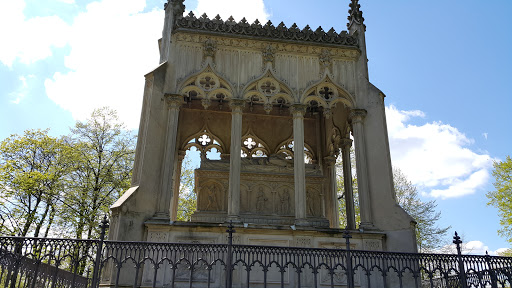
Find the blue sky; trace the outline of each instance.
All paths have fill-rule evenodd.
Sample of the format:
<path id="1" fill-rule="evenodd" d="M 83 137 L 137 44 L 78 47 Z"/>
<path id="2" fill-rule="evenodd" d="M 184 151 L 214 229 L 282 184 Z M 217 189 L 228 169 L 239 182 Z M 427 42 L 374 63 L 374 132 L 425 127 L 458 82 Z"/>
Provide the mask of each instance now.
<path id="1" fill-rule="evenodd" d="M 393 166 L 398 166 L 419 189 L 425 200 L 435 199 L 442 214 L 442 226 L 450 225 L 470 241 L 474 254 L 510 246 L 495 233 L 499 227 L 496 209 L 486 206 L 485 193 L 492 189 L 492 161 L 512 154 L 511 120 L 512 98 L 510 87 L 512 76 L 512 17 L 512 2 L 505 0 L 486 1 L 466 0 L 443 1 L 439 0 L 421 1 L 390 0 L 386 1 L 360 1 L 365 19 L 370 81 L 385 92 Z M 139 118 L 145 74 L 158 65 L 157 41 L 161 34 L 163 22 L 163 0 L 8 0 L 0 3 L 0 140 L 14 133 L 22 134 L 25 129 L 50 128 L 53 135 L 67 134 L 75 120 L 87 117 L 94 108 L 108 105 L 116 109 L 127 126 L 137 130 Z M 243 15 L 251 22 L 256 18 L 263 22 L 269 19 L 276 25 L 282 21 L 289 26 L 295 22 L 301 28 L 308 24 L 314 29 L 320 25 L 326 30 L 333 26 L 337 31 L 346 29 L 348 1 L 263 0 L 199 0 L 186 2 L 187 10 L 193 10 L 198 14 L 205 12 L 211 17 L 218 13 L 225 19 L 232 13 L 238 21 Z"/>

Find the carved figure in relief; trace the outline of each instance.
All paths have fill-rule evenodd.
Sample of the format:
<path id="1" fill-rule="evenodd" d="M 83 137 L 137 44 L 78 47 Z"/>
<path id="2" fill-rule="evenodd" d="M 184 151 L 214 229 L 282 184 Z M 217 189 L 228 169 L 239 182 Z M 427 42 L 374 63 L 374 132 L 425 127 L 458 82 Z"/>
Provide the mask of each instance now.
<path id="1" fill-rule="evenodd" d="M 220 210 L 218 209 L 217 196 L 218 189 L 215 185 L 211 185 L 208 190 L 208 201 L 207 205 L 206 210 Z"/>
<path id="2" fill-rule="evenodd" d="M 290 197 L 288 189 L 284 189 L 279 195 L 280 201 L 280 205 L 279 209 L 280 213 L 281 214 L 285 215 L 289 213 L 289 203 Z"/>
<path id="3" fill-rule="evenodd" d="M 259 212 L 261 212 L 266 209 L 265 208 L 266 201 L 268 201 L 268 198 L 266 198 L 263 188 L 259 188 L 256 200 L 256 210 Z"/>
<path id="4" fill-rule="evenodd" d="M 306 195 L 307 211 L 309 215 L 313 216 L 315 215 L 314 206 L 314 198 L 313 193 L 311 190 L 307 190 Z"/>

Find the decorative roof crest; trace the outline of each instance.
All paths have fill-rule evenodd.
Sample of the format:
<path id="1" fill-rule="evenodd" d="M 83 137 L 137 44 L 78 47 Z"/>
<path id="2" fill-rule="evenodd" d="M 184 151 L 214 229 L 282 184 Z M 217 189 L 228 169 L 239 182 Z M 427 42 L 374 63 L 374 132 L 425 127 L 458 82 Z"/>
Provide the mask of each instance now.
<path id="1" fill-rule="evenodd" d="M 181 30 L 188 31 L 192 30 L 196 32 L 201 32 L 209 34 L 234 34 L 240 36 L 263 38 L 274 40 L 291 41 L 320 43 L 353 47 L 358 47 L 358 42 L 357 38 L 350 35 L 345 30 L 338 33 L 332 27 L 327 33 L 320 26 L 314 31 L 307 25 L 301 31 L 295 23 L 289 28 L 282 22 L 278 26 L 274 26 L 270 19 L 264 26 L 257 20 L 251 24 L 244 18 L 237 23 L 232 16 L 226 22 L 218 15 L 213 19 L 209 19 L 205 13 L 199 18 L 195 16 L 192 11 L 186 16 L 182 16 L 178 15 L 175 19 L 173 33 Z M 182 0 L 169 0 L 169 3 L 182 2 Z"/>
<path id="2" fill-rule="evenodd" d="M 364 19 L 362 15 L 363 13 L 360 9 L 360 4 L 358 4 L 358 0 L 351 0 L 351 2 L 349 5 L 350 9 L 348 11 L 349 15 L 347 18 L 349 22 L 347 25 L 348 28 L 354 23 L 361 25 L 363 25 Z"/>

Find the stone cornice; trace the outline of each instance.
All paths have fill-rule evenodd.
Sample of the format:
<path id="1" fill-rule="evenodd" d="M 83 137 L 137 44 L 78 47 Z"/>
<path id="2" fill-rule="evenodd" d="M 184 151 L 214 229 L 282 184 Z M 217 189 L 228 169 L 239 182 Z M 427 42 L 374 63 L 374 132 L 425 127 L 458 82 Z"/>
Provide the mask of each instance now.
<path id="1" fill-rule="evenodd" d="M 340 146 L 344 149 L 350 149 L 351 145 L 352 147 L 352 142 L 354 142 L 350 139 L 348 138 L 345 138 L 341 139 L 341 141 Z"/>
<path id="2" fill-rule="evenodd" d="M 175 94 L 165 94 L 165 98 L 169 109 L 179 109 L 185 102 L 183 98 L 183 95 Z"/>
<path id="3" fill-rule="evenodd" d="M 307 55 L 313 55 L 317 56 L 328 51 L 332 60 L 344 60 L 353 61 L 357 60 L 360 55 L 359 49 L 351 47 L 344 47 L 328 45 L 321 46 L 315 45 L 309 45 L 298 43 L 271 42 L 272 48 L 274 53 L 283 53 Z M 183 31 L 173 34 L 173 43 L 180 42 L 192 43 L 198 46 L 203 46 L 205 42 L 210 39 L 216 43 L 217 48 L 224 47 L 231 47 L 235 49 L 240 49 L 264 51 L 269 47 L 269 41 L 265 41 L 253 39 L 247 39 L 200 34 L 181 30 Z"/>
<path id="4" fill-rule="evenodd" d="M 352 120 L 352 124 L 353 123 L 361 122 L 364 119 L 367 114 L 367 111 L 364 109 L 352 109 L 350 112 L 350 119 Z"/>
<path id="5" fill-rule="evenodd" d="M 290 106 L 290 112 L 293 116 L 294 118 L 297 117 L 303 117 L 306 112 L 307 106 L 303 104 L 294 104 Z"/>
<path id="6" fill-rule="evenodd" d="M 245 107 L 246 101 L 242 99 L 232 99 L 229 101 L 229 105 L 232 110 L 232 111 L 236 113 L 236 112 L 241 113 L 243 108 Z"/>
<path id="7" fill-rule="evenodd" d="M 210 34 L 216 34 L 230 36 L 236 35 L 238 37 L 257 38 L 278 41 L 285 41 L 326 44 L 350 47 L 358 47 L 358 39 L 350 35 L 345 31 L 338 33 L 332 28 L 326 32 L 319 26 L 314 32 L 308 25 L 301 30 L 294 24 L 288 28 L 282 21 L 276 28 L 270 20 L 263 26 L 257 19 L 253 24 L 249 24 L 244 17 L 240 22 L 235 22 L 231 16 L 227 21 L 222 20 L 218 14 L 214 19 L 209 19 L 205 13 L 198 19 L 191 11 L 186 17 L 177 17 L 174 23 L 173 33 L 182 30 L 189 31 L 193 31 Z"/>

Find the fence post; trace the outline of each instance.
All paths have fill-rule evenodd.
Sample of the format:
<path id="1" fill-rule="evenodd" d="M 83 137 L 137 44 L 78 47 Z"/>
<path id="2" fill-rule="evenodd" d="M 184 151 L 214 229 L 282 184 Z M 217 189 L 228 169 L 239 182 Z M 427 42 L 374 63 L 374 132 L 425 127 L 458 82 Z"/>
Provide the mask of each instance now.
<path id="1" fill-rule="evenodd" d="M 490 276 L 491 280 L 491 286 L 492 288 L 496 288 L 498 287 L 497 282 L 496 275 L 492 265 L 491 258 L 491 257 L 488 253 L 488 251 L 486 251 L 486 255 L 485 256 L 488 272 Z"/>
<path id="2" fill-rule="evenodd" d="M 234 227 L 231 220 L 226 231 L 227 233 L 228 231 L 228 240 L 226 268 L 226 286 L 227 288 L 231 288 L 232 286 L 232 243 L 233 233 L 237 231 L 233 230 Z"/>
<path id="3" fill-rule="evenodd" d="M 99 286 L 99 282 L 100 275 L 99 270 L 100 266 L 101 256 L 106 229 L 109 227 L 109 222 L 107 218 L 107 215 L 105 214 L 99 226 L 101 230 L 100 235 L 100 237 L 97 248 L 92 279 L 92 283 L 91 287 L 94 288 Z"/>
<path id="4" fill-rule="evenodd" d="M 350 248 L 350 238 L 352 238 L 348 229 L 344 229 L 346 230 L 343 233 L 343 238 L 345 238 L 346 242 L 346 259 L 347 279 L 347 284 L 348 288 L 354 288 L 354 281 L 353 277 L 354 275 L 352 265 L 351 253 Z"/>
<path id="5" fill-rule="evenodd" d="M 456 231 L 455 230 L 455 235 L 453 238 L 453 242 L 456 246 L 458 256 L 459 276 L 462 288 L 467 288 L 466 272 L 465 269 L 464 264 L 461 253 L 461 248 L 460 244 L 462 244 L 462 242 Z"/>

